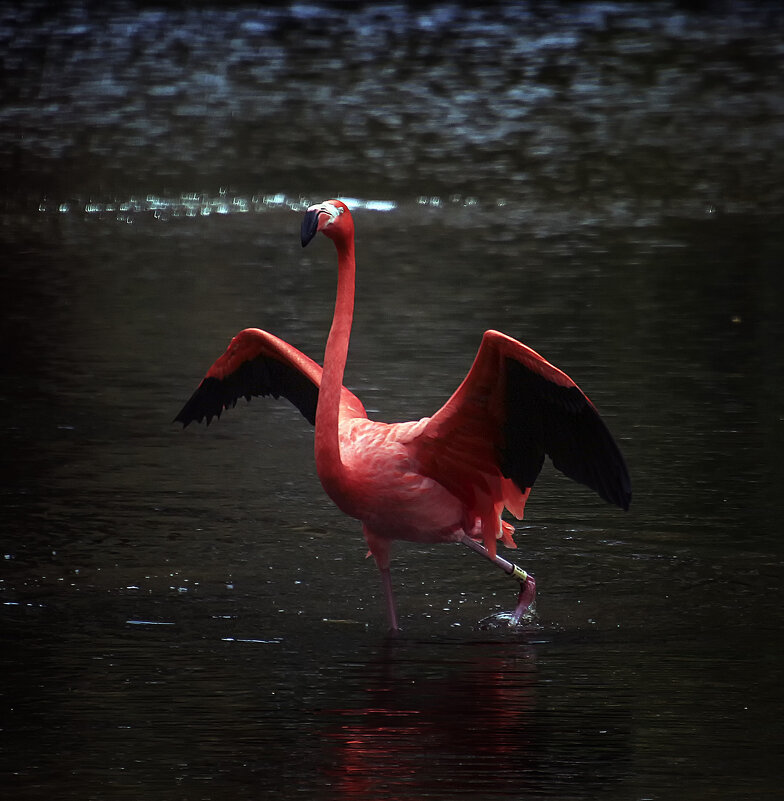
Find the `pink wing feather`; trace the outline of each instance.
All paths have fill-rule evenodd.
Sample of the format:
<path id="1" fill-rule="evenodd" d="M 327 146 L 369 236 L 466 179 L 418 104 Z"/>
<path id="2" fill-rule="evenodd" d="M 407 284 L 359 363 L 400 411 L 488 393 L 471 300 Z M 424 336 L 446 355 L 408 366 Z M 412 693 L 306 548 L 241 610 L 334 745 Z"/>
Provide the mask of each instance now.
<path id="1" fill-rule="evenodd" d="M 623 458 L 612 436 L 593 405 L 571 378 L 530 348 L 502 333 L 490 330 L 486 332 L 469 373 L 452 396 L 431 419 L 417 444 L 423 472 L 446 486 L 469 506 L 473 506 L 476 486 L 481 492 L 488 484 L 488 477 L 501 475 L 517 486 L 517 497 L 505 481 L 505 505 L 516 515 L 515 504 L 521 513 L 528 493 L 539 474 L 545 455 L 549 455 L 555 467 L 571 478 L 590 487 L 606 500 L 628 510 L 631 498 L 630 478 Z"/>
<path id="2" fill-rule="evenodd" d="M 220 417 L 223 410 L 234 406 L 242 395 L 249 401 L 253 395 L 285 397 L 295 405 L 309 422 L 314 423 L 323 368 L 300 351 L 283 340 L 261 329 L 250 328 L 242 331 L 235 336 L 222 356 L 212 365 L 201 383 L 175 419 L 186 426 L 194 420 L 201 422 L 205 417 L 208 425 L 213 417 Z M 356 416 L 367 416 L 360 400 L 343 386 L 341 393 L 341 406 Z"/>

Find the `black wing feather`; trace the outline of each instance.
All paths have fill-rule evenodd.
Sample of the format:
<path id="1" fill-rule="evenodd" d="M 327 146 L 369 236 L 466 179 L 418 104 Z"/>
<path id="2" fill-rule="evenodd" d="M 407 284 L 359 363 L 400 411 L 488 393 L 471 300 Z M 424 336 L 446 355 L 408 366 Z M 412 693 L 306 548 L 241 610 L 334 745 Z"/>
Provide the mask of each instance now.
<path id="1" fill-rule="evenodd" d="M 547 454 L 555 467 L 569 477 L 593 489 L 604 499 L 627 510 L 631 500 L 631 482 L 623 456 L 605 424 L 594 407 L 577 386 L 561 386 L 534 372 L 510 357 L 506 361 L 506 411 L 500 465 L 503 473 L 522 488 L 532 487 Z"/>
<path id="2" fill-rule="evenodd" d="M 208 426 L 214 416 L 219 418 L 223 410 L 234 407 L 239 397 L 245 397 L 249 402 L 252 396 L 262 396 L 285 397 L 296 407 L 310 423 L 314 425 L 319 391 L 318 386 L 300 371 L 293 367 L 269 356 L 262 355 L 244 362 L 233 372 L 222 378 L 207 375 L 174 420 L 186 426 L 193 421 L 201 422 L 205 417 Z"/>

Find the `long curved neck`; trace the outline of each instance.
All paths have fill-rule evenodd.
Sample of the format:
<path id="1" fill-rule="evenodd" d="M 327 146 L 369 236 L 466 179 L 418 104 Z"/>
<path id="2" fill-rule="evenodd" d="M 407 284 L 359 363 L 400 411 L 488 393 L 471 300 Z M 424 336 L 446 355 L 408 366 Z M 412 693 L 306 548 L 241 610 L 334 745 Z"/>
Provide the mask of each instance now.
<path id="1" fill-rule="evenodd" d="M 333 320 L 327 341 L 315 423 L 315 453 L 317 472 L 325 488 L 331 496 L 337 489 L 342 476 L 343 466 L 340 456 L 339 437 L 339 419 L 341 394 L 353 316 L 355 285 L 355 261 L 353 236 L 335 241 L 338 257 L 338 276 L 336 300 Z"/>

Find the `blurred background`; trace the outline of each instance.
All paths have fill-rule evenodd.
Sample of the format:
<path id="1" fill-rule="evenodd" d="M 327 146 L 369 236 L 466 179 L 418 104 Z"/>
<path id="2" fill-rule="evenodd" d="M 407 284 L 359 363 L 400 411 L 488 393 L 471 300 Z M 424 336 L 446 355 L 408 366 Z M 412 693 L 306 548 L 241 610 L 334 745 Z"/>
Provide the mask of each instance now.
<path id="1" fill-rule="evenodd" d="M 773 799 L 781 793 L 781 627 L 784 340 L 781 267 L 784 259 L 784 14 L 776 2 L 326 3 L 0 2 L 0 329 L 2 333 L 0 563 L 3 699 L 0 787 L 12 798 L 311 798 Z M 517 597 L 512 582 L 458 547 L 397 547 L 393 567 L 403 633 L 388 639 L 375 566 L 365 560 L 360 527 L 333 508 L 314 475 L 311 426 L 285 401 L 244 401 L 208 428 L 170 423 L 234 333 L 247 326 L 266 328 L 320 359 L 333 310 L 335 251 L 323 237 L 302 252 L 298 232 L 303 209 L 331 196 L 347 199 L 357 225 L 358 293 L 346 382 L 377 420 L 413 419 L 436 411 L 466 374 L 485 328 L 497 328 L 525 342 L 571 375 L 598 406 L 628 459 L 635 492 L 627 515 L 546 467 L 531 496 L 512 557 L 538 578 L 538 617 L 512 632 L 499 623 Z"/>

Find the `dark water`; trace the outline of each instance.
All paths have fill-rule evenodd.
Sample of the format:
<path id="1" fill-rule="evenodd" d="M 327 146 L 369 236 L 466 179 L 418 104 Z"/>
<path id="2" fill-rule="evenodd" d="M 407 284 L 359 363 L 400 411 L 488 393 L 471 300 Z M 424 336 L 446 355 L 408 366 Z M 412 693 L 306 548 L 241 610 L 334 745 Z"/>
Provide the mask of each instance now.
<path id="1" fill-rule="evenodd" d="M 208 5 L 6 3 L 0 12 L 0 121 L 2 308 L 0 576 L 3 705 L 0 786 L 9 799 L 109 799 L 340 798 L 778 799 L 782 784 L 782 459 L 784 188 L 784 21 L 775 6 L 759 4 L 431 4 L 422 12 L 400 4 Z M 320 358 L 332 310 L 335 254 L 325 240 L 302 252 L 297 233 L 303 204 L 337 195 L 355 198 L 360 286 L 347 381 L 380 420 L 412 419 L 437 409 L 466 372 L 485 327 L 518 336 L 571 374 L 599 406 L 627 455 L 634 484 L 633 509 L 625 515 L 547 468 L 532 493 L 515 558 L 539 580 L 538 620 L 511 632 L 481 622 L 514 606 L 514 586 L 459 547 L 398 547 L 393 567 L 404 633 L 386 638 L 375 567 L 365 560 L 359 526 L 331 507 L 314 475 L 311 428 L 289 405 L 256 399 L 207 428 L 180 430 L 169 422 L 231 336 L 246 325 L 263 326 Z"/>

